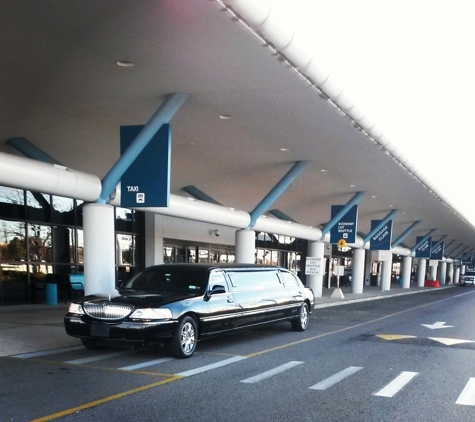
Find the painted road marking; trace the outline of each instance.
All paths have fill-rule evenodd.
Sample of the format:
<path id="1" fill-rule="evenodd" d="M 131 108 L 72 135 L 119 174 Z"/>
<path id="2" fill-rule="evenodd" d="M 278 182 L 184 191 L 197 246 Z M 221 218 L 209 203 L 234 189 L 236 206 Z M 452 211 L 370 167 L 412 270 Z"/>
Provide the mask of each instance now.
<path id="1" fill-rule="evenodd" d="M 447 338 L 430 337 L 427 339 L 439 342 L 445 345 L 450 346 L 458 344 L 469 343 L 475 343 L 475 341 Z"/>
<path id="2" fill-rule="evenodd" d="M 456 402 L 456 404 L 473 406 L 474 404 L 475 406 L 475 378 L 470 378 L 461 394 L 460 395 Z"/>
<path id="3" fill-rule="evenodd" d="M 105 354 L 98 355 L 90 357 L 74 360 L 66 361 L 63 363 L 69 364 L 73 364 L 77 365 L 94 362 L 107 359 L 125 355 L 131 353 L 130 349 L 125 351 L 121 351 Z"/>
<path id="4" fill-rule="evenodd" d="M 248 358 L 245 356 L 237 356 L 228 359 L 204 366 L 196 368 L 192 370 L 185 371 L 174 375 L 182 377 L 187 377 L 195 375 L 201 373 L 220 367 L 226 366 L 235 362 L 246 359 Z"/>
<path id="5" fill-rule="evenodd" d="M 386 397 L 392 397 L 398 392 L 402 389 L 415 377 L 420 374 L 417 372 L 412 372 L 404 371 L 397 377 L 387 385 L 373 394 L 373 395 L 377 396 Z"/>
<path id="6" fill-rule="evenodd" d="M 310 389 L 319 390 L 325 390 L 329 388 L 339 382 L 362 369 L 364 367 L 357 367 L 351 366 L 340 372 L 308 388 Z"/>
<path id="7" fill-rule="evenodd" d="M 84 346 L 80 345 L 81 346 L 75 346 L 67 347 L 59 349 L 50 350 L 38 352 L 34 352 L 14 355 L 13 355 L 9 357 L 25 359 L 45 356 L 62 353 L 64 352 L 73 351 L 77 350 L 84 349 Z"/>
<path id="8" fill-rule="evenodd" d="M 285 364 L 279 366 L 270 370 L 264 372 L 255 376 L 239 381 L 242 383 L 256 383 L 263 380 L 271 377 L 278 374 L 290 369 L 303 363 L 305 362 L 293 361 L 292 361 Z"/>
<path id="9" fill-rule="evenodd" d="M 448 328 L 452 328 L 455 326 L 445 326 L 446 322 L 443 322 L 439 321 L 432 324 L 420 324 L 423 326 L 433 330 L 434 329 Z"/>
<path id="10" fill-rule="evenodd" d="M 389 335 L 383 334 L 381 335 L 376 335 L 376 337 L 378 337 L 388 341 L 399 340 L 411 338 L 417 338 L 416 336 L 406 335 Z"/>
<path id="11" fill-rule="evenodd" d="M 154 365 L 164 363 L 175 359 L 173 358 L 160 358 L 162 359 L 158 359 L 137 364 L 119 368 L 117 369 L 121 370 L 132 371 L 138 369 Z"/>

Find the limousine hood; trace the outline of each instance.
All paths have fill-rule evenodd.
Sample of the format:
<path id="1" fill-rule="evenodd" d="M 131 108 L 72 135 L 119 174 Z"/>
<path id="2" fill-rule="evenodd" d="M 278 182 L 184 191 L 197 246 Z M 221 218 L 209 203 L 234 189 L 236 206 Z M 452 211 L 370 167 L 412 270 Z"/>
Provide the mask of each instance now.
<path id="1" fill-rule="evenodd" d="M 102 295 L 92 295 L 84 298 L 84 302 L 102 302 L 107 301 L 113 303 L 118 303 L 132 305 L 138 308 L 155 308 L 192 297 L 194 295 L 172 292 L 151 293 L 150 291 L 142 291 L 125 289 L 119 291 L 119 295 L 114 296 Z"/>

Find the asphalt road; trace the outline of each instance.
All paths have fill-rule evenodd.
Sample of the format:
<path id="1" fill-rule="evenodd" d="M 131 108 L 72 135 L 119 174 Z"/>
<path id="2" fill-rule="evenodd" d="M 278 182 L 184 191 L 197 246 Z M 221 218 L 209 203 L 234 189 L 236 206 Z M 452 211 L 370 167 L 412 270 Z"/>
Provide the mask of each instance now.
<path id="1" fill-rule="evenodd" d="M 0 421 L 156 421 L 360 421 L 475 421 L 475 333 L 473 319 L 475 312 L 475 288 L 455 288 L 316 310 L 312 316 L 309 328 L 303 333 L 293 332 L 287 323 L 200 342 L 194 357 L 184 360 L 169 359 L 162 348 L 91 351 L 78 346 L 40 355 L 36 354 L 0 358 Z"/>

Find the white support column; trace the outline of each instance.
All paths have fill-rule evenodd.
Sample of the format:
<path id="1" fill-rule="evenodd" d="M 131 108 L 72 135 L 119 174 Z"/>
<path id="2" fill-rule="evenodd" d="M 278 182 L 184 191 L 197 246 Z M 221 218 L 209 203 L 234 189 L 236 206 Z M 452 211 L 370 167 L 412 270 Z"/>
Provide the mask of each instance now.
<path id="1" fill-rule="evenodd" d="M 381 282 L 381 290 L 384 291 L 389 291 L 391 286 L 391 282 L 392 262 L 392 257 L 391 255 L 391 259 L 387 261 L 382 261 Z"/>
<path id="2" fill-rule="evenodd" d="M 424 287 L 425 281 L 426 270 L 426 266 L 427 262 L 426 259 L 420 258 L 418 263 L 417 270 L 417 286 L 420 287 Z"/>
<path id="3" fill-rule="evenodd" d="M 359 294 L 363 293 L 363 289 L 365 272 L 364 270 L 365 264 L 365 249 L 355 249 L 353 252 L 353 261 L 352 278 L 351 285 L 352 293 L 356 293 Z"/>
<path id="4" fill-rule="evenodd" d="M 84 251 L 84 266 L 85 288 L 85 295 L 95 294 L 102 292 L 110 292 L 115 290 L 115 252 L 114 207 L 109 205 L 92 203 L 83 206 Z"/>
<path id="5" fill-rule="evenodd" d="M 447 263 L 447 278 L 448 284 L 453 284 L 454 282 L 454 266 L 452 262 L 448 262 L 450 263 Z"/>
<path id="6" fill-rule="evenodd" d="M 163 263 L 163 246 L 162 221 L 163 216 L 148 212 L 145 215 L 145 265 L 146 267 Z"/>
<path id="7" fill-rule="evenodd" d="M 446 275 L 447 263 L 443 261 L 440 261 L 439 264 L 438 268 L 439 268 L 438 274 L 439 274 L 438 278 L 440 285 L 445 285 L 446 283 Z"/>
<path id="8" fill-rule="evenodd" d="M 255 263 L 255 231 L 248 229 L 244 229 L 242 230 L 236 230 L 235 239 L 236 263 Z"/>
<path id="9" fill-rule="evenodd" d="M 432 280 L 437 280 L 437 275 L 438 261 L 434 261 L 432 260 L 430 261 L 429 274 L 429 279 Z"/>
<path id="10" fill-rule="evenodd" d="M 321 270 L 319 274 L 306 276 L 306 286 L 311 287 L 314 293 L 315 297 L 322 297 L 323 276 L 325 267 L 324 252 L 325 246 L 323 242 L 319 241 L 308 241 L 308 247 L 307 256 L 321 259 Z"/>
<path id="11" fill-rule="evenodd" d="M 453 283 L 456 284 L 460 283 L 459 282 L 460 274 L 460 267 L 458 267 L 454 269 Z"/>
<path id="12" fill-rule="evenodd" d="M 402 288 L 410 288 L 410 283 L 412 271 L 412 257 L 410 256 L 404 256 L 402 262 L 402 275 L 401 273 L 402 281 Z"/>

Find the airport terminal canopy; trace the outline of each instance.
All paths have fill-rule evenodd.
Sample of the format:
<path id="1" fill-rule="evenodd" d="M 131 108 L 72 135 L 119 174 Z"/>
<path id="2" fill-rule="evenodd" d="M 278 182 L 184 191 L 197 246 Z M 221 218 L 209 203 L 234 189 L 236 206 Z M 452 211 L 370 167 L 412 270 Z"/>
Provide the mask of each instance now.
<path id="1" fill-rule="evenodd" d="M 434 239 L 439 235 L 471 248 L 475 246 L 475 228 L 414 165 L 409 154 L 398 149 L 398 140 L 390 137 L 385 131 L 325 68 L 309 39 L 279 16 L 272 14 L 272 1 L 228 0 L 98 0 L 68 1 L 16 0 L 2 2 L 0 77 L 0 152 L 15 156 L 22 156 L 8 141 L 14 138 L 24 138 L 66 167 L 103 178 L 120 156 L 120 126 L 145 124 L 171 93 L 185 93 L 190 95 L 172 119 L 171 194 L 185 198 L 190 195 L 183 189 L 192 185 L 225 207 L 250 212 L 297 162 L 306 161 L 308 165 L 271 207 L 303 226 L 321 228 L 331 219 L 331 205 L 345 204 L 358 192 L 364 192 L 364 198 L 359 204 L 358 231 L 366 235 L 371 229 L 371 220 L 383 219 L 393 209 L 399 210 L 394 219 L 394 237 L 401 234 L 416 221 L 422 222 L 403 242 L 410 248 L 416 244 L 416 236 L 423 236 L 435 228 Z M 6 184 L 6 178 L 0 175 L 0 184 Z"/>

